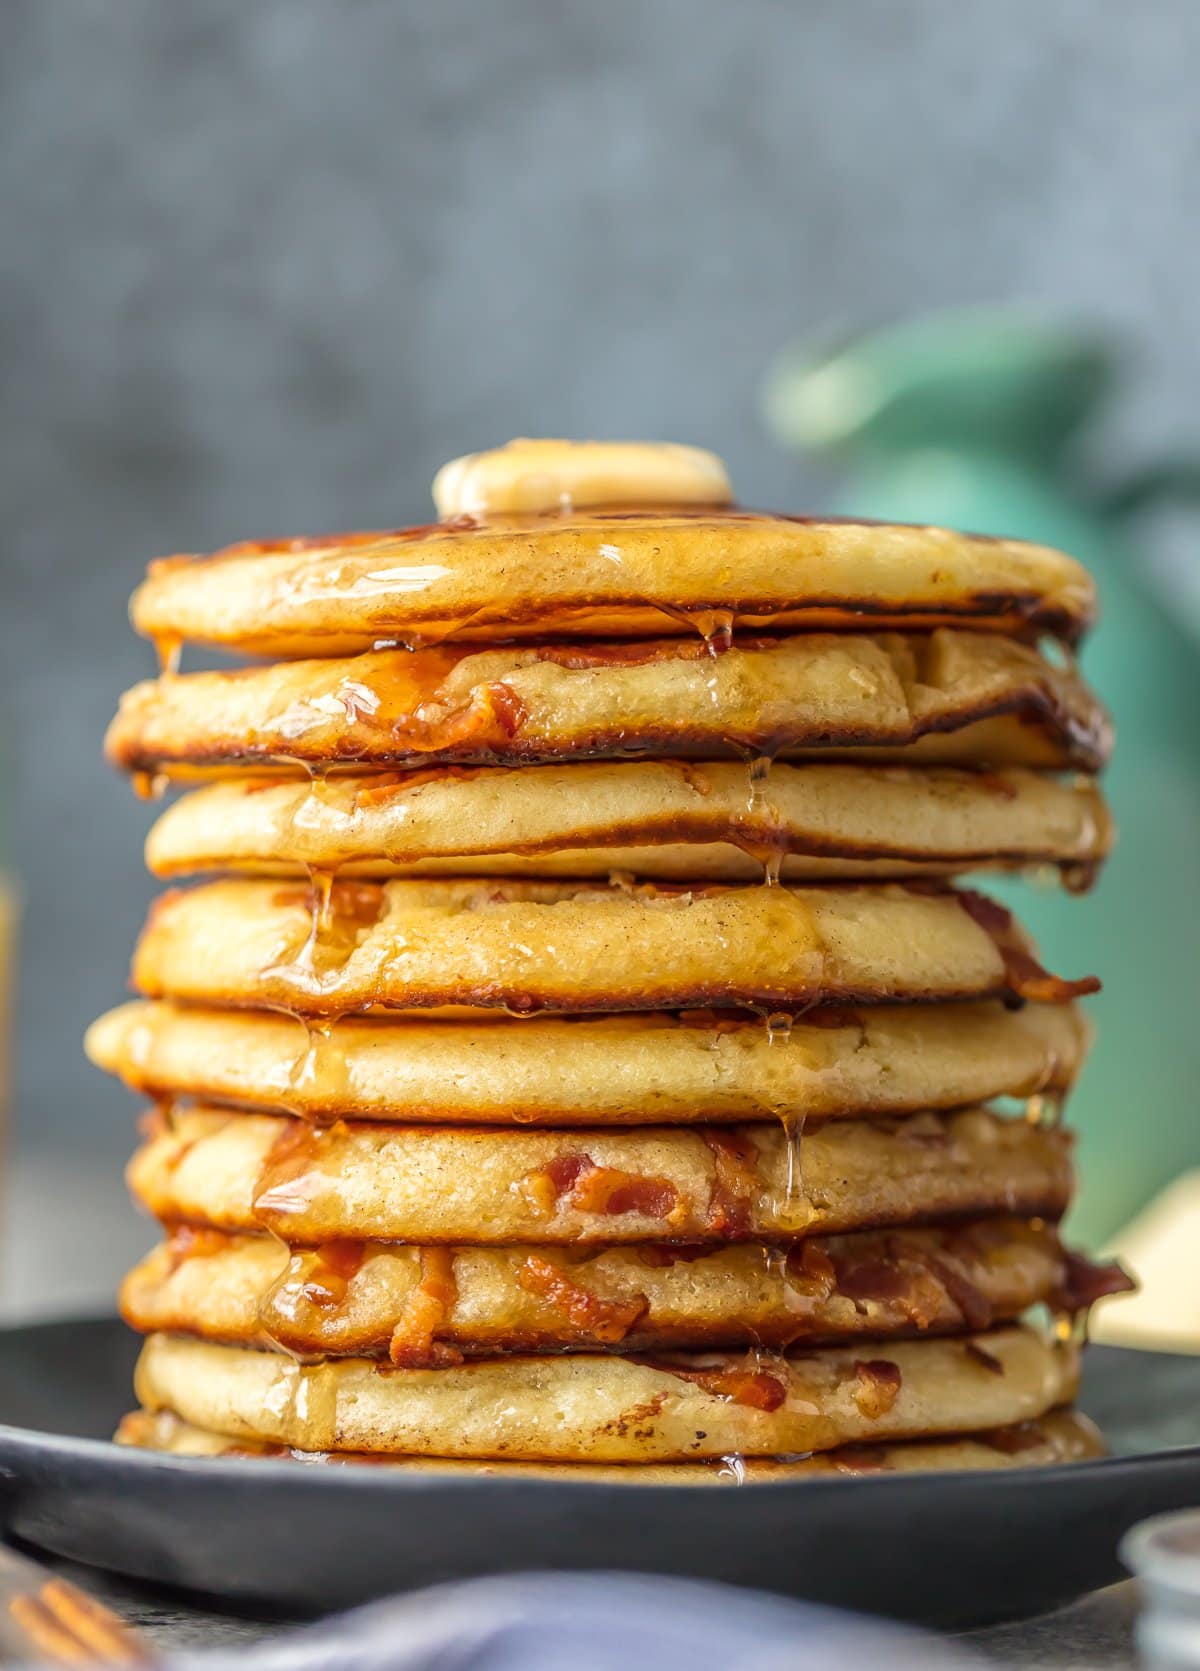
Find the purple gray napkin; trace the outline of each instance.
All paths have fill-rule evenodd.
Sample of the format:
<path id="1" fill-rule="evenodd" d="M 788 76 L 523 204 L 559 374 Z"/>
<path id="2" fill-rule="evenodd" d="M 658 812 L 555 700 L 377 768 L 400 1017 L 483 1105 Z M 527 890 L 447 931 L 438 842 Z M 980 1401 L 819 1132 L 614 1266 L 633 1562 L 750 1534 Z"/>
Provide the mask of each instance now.
<path id="1" fill-rule="evenodd" d="M 928 1635 L 806 1603 L 704 1582 L 618 1573 L 577 1575 L 533 1574 L 454 1583 L 376 1603 L 249 1650 L 182 1657 L 169 1662 L 174 1671 L 318 1671 L 643 1671 L 874 1671 L 966 1671 L 980 1662 Z M 863 1551 L 863 1560 L 879 1558 L 879 1552 Z"/>

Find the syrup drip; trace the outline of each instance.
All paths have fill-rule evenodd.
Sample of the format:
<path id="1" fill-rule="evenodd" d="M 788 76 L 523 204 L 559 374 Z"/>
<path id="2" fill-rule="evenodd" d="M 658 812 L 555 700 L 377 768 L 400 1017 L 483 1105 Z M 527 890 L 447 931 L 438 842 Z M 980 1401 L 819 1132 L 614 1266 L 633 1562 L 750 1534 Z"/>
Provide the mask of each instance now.
<path id="1" fill-rule="evenodd" d="M 806 1294 L 799 1288 L 794 1280 L 790 1250 L 774 1244 L 763 1244 L 762 1251 L 765 1276 L 769 1295 L 768 1307 L 777 1310 L 779 1317 L 786 1315 L 795 1316 L 799 1325 L 799 1314 L 806 1313 L 810 1308 L 811 1295 Z M 799 1327 L 788 1336 L 789 1343 L 801 1331 Z M 773 1326 L 778 1328 L 778 1321 L 773 1318 Z"/>
<path id="2" fill-rule="evenodd" d="M 758 754 L 751 757 L 748 764 L 749 790 L 747 802 L 747 812 L 752 817 L 761 812 L 764 803 L 765 789 L 773 762 L 771 754 Z"/>
<path id="3" fill-rule="evenodd" d="M 1068 1093 L 1065 1088 L 1050 1088 L 1031 1094 L 1025 1101 L 1025 1117 L 1030 1124 L 1040 1129 L 1052 1131 L 1061 1129 Z"/>
<path id="4" fill-rule="evenodd" d="M 756 1340 L 749 1350 L 748 1358 L 759 1386 L 773 1385 L 781 1390 L 785 1401 L 791 1382 L 791 1370 L 784 1352 L 772 1346 L 765 1345 L 761 1340 Z"/>
<path id="5" fill-rule="evenodd" d="M 717 1477 L 723 1481 L 740 1486 L 747 1484 L 747 1474 L 745 1460 L 741 1453 L 733 1452 L 720 1457 L 720 1466 L 717 1472 Z"/>
<path id="6" fill-rule="evenodd" d="M 803 1183 L 802 1148 L 806 1116 L 789 1107 L 775 1108 L 783 1129 L 786 1148 L 786 1170 L 784 1192 L 785 1217 L 790 1218 L 794 1209 L 805 1202 Z M 776 1012 L 766 1016 L 768 1047 L 774 1049 L 787 1048 L 791 1043 L 794 1024 L 793 1015 L 783 1012 Z"/>
<path id="7" fill-rule="evenodd" d="M 731 829 L 728 839 L 763 867 L 763 883 L 769 887 L 779 886 L 783 864 L 788 851 L 787 828 L 767 798 L 767 785 L 774 758 L 770 752 L 762 752 L 748 757 L 748 788 L 746 811 L 753 834 L 744 837 Z"/>
<path id="8" fill-rule="evenodd" d="M 1067 1311 L 1056 1311 L 1053 1315 L 1053 1329 L 1055 1341 L 1062 1345 L 1074 1344 L 1082 1347 L 1087 1344 L 1090 1313 L 1090 1306 L 1085 1306 Z"/>
<path id="9" fill-rule="evenodd" d="M 160 800 L 169 786 L 169 779 L 166 773 L 146 770 L 136 770 L 131 775 L 131 781 L 135 794 L 142 800 Z"/>
<path id="10" fill-rule="evenodd" d="M 309 886 L 305 899 L 309 912 L 309 931 L 295 958 L 265 971 L 306 992 L 323 991 L 328 975 L 340 969 L 353 946 L 338 919 L 347 896 L 352 902 L 359 897 L 354 885 L 335 893 L 339 866 L 305 863 Z M 281 1013 L 292 1017 L 304 1029 L 304 1044 L 288 1070 L 288 1095 L 283 1104 L 297 1117 L 325 1124 L 323 1117 L 311 1109 L 311 1092 L 325 1079 L 328 1083 L 324 1094 L 327 1101 L 349 1091 L 349 1079 L 343 1054 L 331 1048 L 331 1037 L 344 1012 L 335 1012 L 316 1019 L 286 1005 L 272 1005 Z M 310 809 L 322 805 L 321 789 L 330 774 L 297 757 L 286 757 L 285 763 L 300 768 L 309 781 L 308 794 L 290 814 L 289 846 L 298 849 L 297 830 L 305 825 Z M 351 918 L 364 914 L 351 908 Z M 381 891 L 375 897 L 382 903 Z"/>
<path id="11" fill-rule="evenodd" d="M 331 1123 L 337 1116 L 326 1113 L 323 1108 L 314 1107 L 313 1093 L 319 1089 L 319 1100 L 326 1105 L 332 1100 L 336 1105 L 348 1099 L 350 1088 L 345 1052 L 333 1047 L 333 1034 L 343 1018 L 340 1013 L 320 1018 L 307 1017 L 295 1011 L 287 1011 L 304 1030 L 304 1045 L 291 1064 L 288 1075 L 288 1109 L 298 1117 L 320 1125 Z"/>
<path id="12" fill-rule="evenodd" d="M 771 1205 L 774 1210 L 771 1215 L 781 1226 L 790 1227 L 802 1216 L 807 1205 L 803 1182 L 803 1139 L 805 1127 L 805 1114 L 795 1109 L 786 1097 L 768 1094 L 764 1106 L 779 1120 L 785 1144 L 784 1180 L 781 1193 Z M 795 1017 L 787 1012 L 767 1012 L 763 1016 L 769 1051 L 788 1049 L 792 1039 Z"/>
<path id="13" fill-rule="evenodd" d="M 761 851 L 764 871 L 764 885 L 774 887 L 780 884 L 783 861 L 786 853 L 781 845 L 774 845 Z"/>
<path id="14" fill-rule="evenodd" d="M 719 711 L 721 707 L 720 689 L 715 669 L 718 658 L 732 648 L 735 613 L 729 610 L 714 610 L 696 618 L 704 640 L 705 651 L 713 667 L 706 679 L 706 684 L 713 707 Z"/>
<path id="15" fill-rule="evenodd" d="M 306 1366 L 294 1361 L 280 1363 L 277 1381 L 270 1389 L 264 1402 L 266 1413 L 275 1419 L 282 1440 L 289 1447 L 315 1453 L 329 1452 L 337 1446 L 337 1382 L 333 1367 L 328 1363 Z"/>
<path id="16" fill-rule="evenodd" d="M 349 1290 L 367 1255 L 367 1244 L 350 1240 L 335 1240 L 316 1248 L 292 1248 L 272 1231 L 272 1235 L 289 1253 L 287 1265 L 259 1302 L 256 1318 L 262 1335 L 273 1345 L 301 1362 L 320 1347 L 321 1318 L 334 1315 L 344 1306 Z M 313 1311 L 318 1312 L 318 1321 L 312 1318 Z"/>
<path id="17" fill-rule="evenodd" d="M 275 903 L 283 907 L 303 903 L 309 914 L 309 932 L 293 956 L 265 969 L 262 973 L 315 998 L 328 996 L 365 933 L 378 923 L 386 907 L 386 896 L 380 883 L 338 881 L 326 871 L 313 869 L 310 885 L 305 889 L 284 888 L 275 897 Z"/>
<path id="18" fill-rule="evenodd" d="M 148 1141 L 172 1133 L 178 1128 L 181 1104 L 179 1099 L 168 1092 L 150 1093 L 150 1105 L 139 1118 L 138 1125 L 139 1134 Z"/>
<path id="19" fill-rule="evenodd" d="M 717 653 L 732 646 L 734 629 L 737 623 L 737 611 L 717 608 L 684 608 L 658 599 L 643 601 L 690 632 L 698 632 L 708 653 L 713 656 L 715 645 Z"/>
<path id="20" fill-rule="evenodd" d="M 165 678 L 173 677 L 179 672 L 183 642 L 182 636 L 172 632 L 159 632 L 151 635 L 151 640 L 158 664 L 160 677 Z"/>
<path id="21" fill-rule="evenodd" d="M 262 1228 L 274 1231 L 281 1220 L 285 1226 L 290 1218 L 307 1216 L 323 1183 L 321 1167 L 328 1135 L 337 1130 L 336 1126 L 315 1128 L 301 1120 L 286 1121 L 263 1163 L 255 1188 L 253 1211 Z"/>

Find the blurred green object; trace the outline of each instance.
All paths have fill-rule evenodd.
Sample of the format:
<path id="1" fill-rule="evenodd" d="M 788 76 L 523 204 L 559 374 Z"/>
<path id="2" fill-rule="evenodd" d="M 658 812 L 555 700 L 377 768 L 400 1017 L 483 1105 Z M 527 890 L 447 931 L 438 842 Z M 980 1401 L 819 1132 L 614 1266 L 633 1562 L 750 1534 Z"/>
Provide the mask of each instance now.
<path id="1" fill-rule="evenodd" d="M 792 449 L 834 454 L 848 470 L 840 507 L 852 515 L 949 526 L 1040 541 L 1073 553 L 1091 568 L 1099 584 L 1103 619 L 1082 650 L 1083 669 L 1115 714 L 1119 743 L 1106 783 L 1120 829 L 1119 847 L 1094 893 L 1083 899 L 1015 883 L 988 885 L 1019 912 L 1041 944 L 1049 966 L 1062 974 L 1100 973 L 1105 991 L 1088 1005 L 1099 1031 L 1095 1053 L 1069 1111 L 1079 1131 L 1083 1194 L 1072 1225 L 1089 1240 L 1106 1237 L 1181 1169 L 1200 1164 L 1200 648 L 1137 558 L 1132 517 L 1168 497 L 1200 501 L 1200 460 L 1169 461 L 1121 484 L 1092 481 L 1078 464 L 1078 441 L 1116 384 L 1116 355 L 1103 338 L 1006 311 L 938 315 L 821 347 L 792 350 L 772 369 L 765 395 L 766 420 L 777 439 Z"/>

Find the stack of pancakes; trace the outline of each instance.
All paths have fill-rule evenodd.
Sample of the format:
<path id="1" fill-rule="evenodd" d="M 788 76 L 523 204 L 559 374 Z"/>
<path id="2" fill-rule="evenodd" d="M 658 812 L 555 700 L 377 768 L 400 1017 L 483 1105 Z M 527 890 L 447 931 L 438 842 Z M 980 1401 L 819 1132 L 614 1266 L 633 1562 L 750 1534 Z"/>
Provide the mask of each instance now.
<path id="1" fill-rule="evenodd" d="M 148 782 L 206 779 L 164 812 L 147 843 L 156 876 L 218 875 L 156 903 L 133 961 L 138 998 L 94 1024 L 89 1053 L 156 1101 L 130 1182 L 166 1237 L 124 1283 L 123 1311 L 146 1340 L 125 1442 L 191 1454 L 276 1451 L 431 1465 L 708 1481 L 812 1472 L 1044 1463 L 1096 1454 L 1097 1436 L 1073 1411 L 1081 1337 L 1069 1320 L 1125 1279 L 1065 1251 L 1055 1230 L 1072 1191 L 1068 1140 L 1056 1116 L 1086 1054 L 1087 1029 L 1072 1000 L 1097 984 L 1051 976 L 1006 910 L 953 882 L 962 871 L 1053 867 L 1083 890 L 1107 852 L 1111 828 L 1093 778 L 1110 748 L 1108 720 L 1064 653 L 1089 623 L 1093 589 L 1078 564 L 1048 549 L 933 530 L 751 514 L 734 508 L 718 461 L 686 449 L 524 443 L 452 465 L 439 479 L 440 523 L 400 532 L 250 546 L 156 564 L 133 600 L 134 624 L 158 643 L 165 670 L 126 695 L 107 741 L 111 759 Z M 177 672 L 185 640 L 270 660 L 232 670 Z"/>

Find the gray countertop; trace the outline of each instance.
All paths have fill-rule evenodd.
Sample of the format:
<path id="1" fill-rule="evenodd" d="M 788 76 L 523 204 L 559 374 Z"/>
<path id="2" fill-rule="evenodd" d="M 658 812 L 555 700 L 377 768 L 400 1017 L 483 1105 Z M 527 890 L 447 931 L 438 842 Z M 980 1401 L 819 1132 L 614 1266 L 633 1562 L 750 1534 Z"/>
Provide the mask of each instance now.
<path id="1" fill-rule="evenodd" d="M 10 1177 L 0 1273 L 0 1316 L 7 1320 L 111 1310 L 116 1280 L 151 1241 L 149 1227 L 129 1208 L 117 1166 L 88 1158 L 19 1159 Z M 1131 1631 L 1137 1603 L 1132 1585 L 1121 1583 L 1051 1615 L 965 1634 L 961 1639 L 994 1663 L 1019 1667 L 1122 1669 L 1134 1666 Z M 242 1646 L 290 1628 L 286 1620 L 235 1616 L 94 1572 L 64 1566 L 63 1570 L 165 1646 L 180 1649 Z"/>

